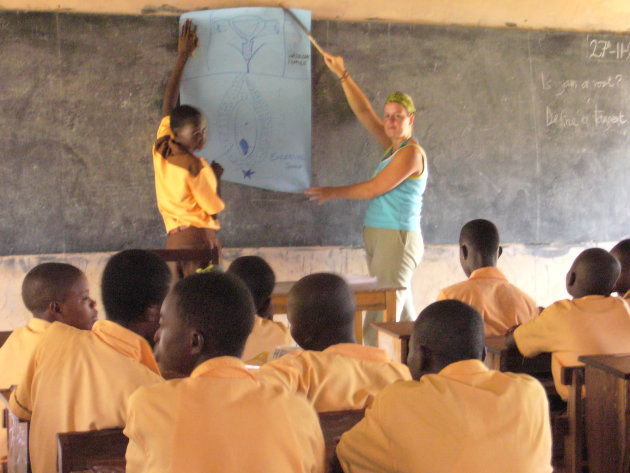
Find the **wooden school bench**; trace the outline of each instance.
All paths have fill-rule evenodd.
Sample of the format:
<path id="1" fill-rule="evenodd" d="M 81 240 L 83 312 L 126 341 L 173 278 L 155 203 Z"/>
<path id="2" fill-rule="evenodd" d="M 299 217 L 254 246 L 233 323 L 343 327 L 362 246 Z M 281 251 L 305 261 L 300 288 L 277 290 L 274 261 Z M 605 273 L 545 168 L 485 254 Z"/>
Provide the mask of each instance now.
<path id="1" fill-rule="evenodd" d="M 397 285 L 375 283 L 349 284 L 354 295 L 356 304 L 355 327 L 355 335 L 357 343 L 361 344 L 363 340 L 363 311 L 374 310 L 380 310 L 384 311 L 384 321 L 390 321 L 395 322 L 396 318 L 396 294 L 397 290 L 401 290 L 405 288 Z M 282 314 L 287 314 L 287 304 L 288 294 L 295 281 L 290 281 L 286 282 L 277 282 L 271 295 L 275 313 Z"/>
<path id="2" fill-rule="evenodd" d="M 602 355 L 582 356 L 578 359 L 585 364 L 586 406 L 586 432 L 589 460 L 590 473 L 626 473 L 630 471 L 630 354 L 618 354 L 616 355 Z"/>

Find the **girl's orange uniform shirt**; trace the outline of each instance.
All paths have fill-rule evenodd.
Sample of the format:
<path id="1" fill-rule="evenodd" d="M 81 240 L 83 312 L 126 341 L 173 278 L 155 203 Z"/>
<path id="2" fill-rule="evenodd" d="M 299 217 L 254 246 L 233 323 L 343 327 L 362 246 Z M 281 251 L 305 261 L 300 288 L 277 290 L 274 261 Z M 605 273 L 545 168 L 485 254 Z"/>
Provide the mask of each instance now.
<path id="1" fill-rule="evenodd" d="M 456 284 L 443 289 L 439 293 L 438 300 L 453 299 L 461 301 L 474 307 L 482 316 L 484 320 L 484 336 L 500 336 L 505 335 L 506 331 L 515 325 L 523 323 L 536 317 L 539 311 L 534 300 L 518 288 L 510 283 L 499 269 L 495 267 L 483 267 L 472 272 L 468 280 Z"/>
<path id="2" fill-rule="evenodd" d="M 169 116 L 165 116 L 161 121 L 157 134 L 157 139 L 152 149 L 154 167 L 157 204 L 164 221 L 167 233 L 172 230 L 181 226 L 190 226 L 200 228 L 220 229 L 220 224 L 215 215 L 224 209 L 225 205 L 217 193 L 217 179 L 215 173 L 205 160 L 189 153 L 174 142 Z"/>
<path id="3" fill-rule="evenodd" d="M 399 382 L 384 389 L 357 425 L 342 436 L 337 448 L 337 455 L 345 473 L 435 473 L 440 472 L 465 473 L 551 473 L 552 440 L 547 399 L 544 389 L 537 380 L 524 374 L 506 373 L 488 370 L 480 360 L 464 360 L 450 364 L 437 374 L 424 375 L 419 381 Z"/>
<path id="4" fill-rule="evenodd" d="M 324 412 L 353 409 L 362 409 L 371 404 L 373 397 L 385 387 L 397 381 L 412 379 L 408 367 L 401 363 L 389 360 L 385 351 L 377 348 L 348 343 L 343 343 L 331 346 L 322 351 L 301 351 L 290 353 L 262 366 L 257 375 L 265 382 L 281 386 L 290 391 L 305 395 L 308 400 L 312 402 L 317 412 Z"/>
<path id="5" fill-rule="evenodd" d="M 630 353 L 630 309 L 628 303 L 621 298 L 610 296 L 591 295 L 571 300 L 561 300 L 548 307 L 536 318 L 518 327 L 514 332 L 514 339 L 519 350 L 524 356 L 531 357 L 543 352 L 552 352 L 552 372 L 556 389 L 559 395 L 564 399 L 568 398 L 569 388 L 561 383 L 561 366 L 570 366 L 583 365 L 577 360 L 580 355 L 592 355 L 626 353 Z"/>
<path id="6" fill-rule="evenodd" d="M 30 420 L 29 451 L 33 473 L 55 473 L 57 456 L 56 433 L 63 432 L 93 430 L 125 426 L 127 399 L 138 387 L 162 381 L 149 345 L 143 338 L 131 331 L 111 321 L 101 320 L 96 322 L 91 330 L 80 330 L 58 322 L 53 323 L 45 332 L 36 348 L 25 374 L 10 398 L 11 409 L 20 418 Z"/>
<path id="7" fill-rule="evenodd" d="M 225 356 L 211 359 L 197 366 L 189 378 L 176 379 L 138 389 L 130 398 L 125 433 L 129 439 L 126 457 L 126 473 L 158 473 L 210 472 L 233 473 L 257 472 L 290 473 L 324 473 L 325 446 L 317 415 L 312 406 L 302 397 L 260 382 L 246 368 L 240 359 Z"/>

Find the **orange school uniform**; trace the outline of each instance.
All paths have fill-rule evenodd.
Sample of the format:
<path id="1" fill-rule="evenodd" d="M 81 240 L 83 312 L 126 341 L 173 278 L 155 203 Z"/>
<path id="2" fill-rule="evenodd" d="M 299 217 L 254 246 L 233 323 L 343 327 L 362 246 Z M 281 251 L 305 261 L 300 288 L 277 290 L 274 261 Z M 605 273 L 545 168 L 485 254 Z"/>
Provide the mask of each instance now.
<path id="1" fill-rule="evenodd" d="M 630 353 L 630 310 L 627 302 L 619 297 L 593 295 L 571 300 L 561 300 L 548 307 L 536 318 L 518 327 L 514 332 L 514 338 L 519 350 L 524 356 L 531 357 L 543 352 L 552 352 L 552 372 L 557 392 L 565 400 L 568 396 L 568 387 L 560 384 L 561 367 L 581 365 L 577 357 L 584 355 Z"/>
<path id="2" fill-rule="evenodd" d="M 448 365 L 438 374 L 425 375 L 418 381 L 400 382 L 387 387 L 378 395 L 362 420 L 353 428 L 342 436 L 337 449 L 337 455 L 345 473 L 434 473 L 441 472 L 464 473 L 476 472 L 491 473 L 551 473 L 551 436 L 547 401 L 544 389 L 535 379 L 523 374 L 505 373 L 488 370 L 480 360 L 465 360 Z"/>
<path id="3" fill-rule="evenodd" d="M 242 357 L 244 361 L 248 362 L 255 359 L 256 363 L 267 362 L 271 357 L 276 347 L 294 344 L 293 340 L 288 329 L 284 324 L 256 316 L 253 329 L 247 340 Z"/>
<path id="4" fill-rule="evenodd" d="M 407 366 L 389 359 L 385 351 L 377 348 L 346 343 L 331 346 L 322 351 L 299 351 L 288 354 L 265 365 L 256 374 L 266 382 L 282 386 L 290 391 L 303 394 L 312 402 L 317 412 L 325 412 L 352 409 L 363 409 L 371 403 L 375 395 L 385 387 L 397 381 L 412 379 Z"/>
<path id="5" fill-rule="evenodd" d="M 189 153 L 173 141 L 173 135 L 170 126 L 170 116 L 162 118 L 157 134 L 157 139 L 152 150 L 155 176 L 156 195 L 158 208 L 164 220 L 167 233 L 181 226 L 190 226 L 200 228 L 219 229 L 220 225 L 218 220 L 213 216 L 225 208 L 224 203 L 217 193 L 218 184 L 215 173 L 205 160 Z"/>
<path id="6" fill-rule="evenodd" d="M 437 300 L 454 299 L 467 303 L 476 309 L 482 316 L 484 320 L 484 336 L 505 335 L 506 331 L 513 326 L 530 320 L 538 315 L 538 309 L 534 300 L 515 286 L 509 283 L 503 273 L 497 267 L 483 267 L 472 272 L 469 279 L 441 290 Z"/>
<path id="7" fill-rule="evenodd" d="M 189 378 L 177 379 L 138 389 L 129 399 L 128 416 L 124 432 L 129 438 L 127 453 L 127 473 L 235 472 L 314 473 L 324 471 L 324 442 L 317 415 L 311 405 L 301 397 L 259 382 L 246 368 L 241 360 L 231 357 L 217 357 L 198 365 Z"/>
<path id="8" fill-rule="evenodd" d="M 50 322 L 37 318 L 32 318 L 27 325 L 19 328 L 12 332 L 12 333 L 0 349 L 0 389 L 7 389 L 21 381 L 32 355 L 44 332 L 50 326 Z M 6 434 L 6 430 L 3 426 L 0 432 L 0 459 L 5 458 L 7 454 Z"/>
<path id="9" fill-rule="evenodd" d="M 22 380 L 12 395 L 10 401 L 12 411 L 22 419 L 30 420 L 29 449 L 33 473 L 50 473 L 56 471 L 56 434 L 60 432 L 91 430 L 125 426 L 127 398 L 140 386 L 155 383 L 162 380 L 148 343 L 138 335 L 110 321 L 102 320 L 96 322 L 91 330 L 81 330 L 56 322 L 47 329 L 35 351 Z"/>

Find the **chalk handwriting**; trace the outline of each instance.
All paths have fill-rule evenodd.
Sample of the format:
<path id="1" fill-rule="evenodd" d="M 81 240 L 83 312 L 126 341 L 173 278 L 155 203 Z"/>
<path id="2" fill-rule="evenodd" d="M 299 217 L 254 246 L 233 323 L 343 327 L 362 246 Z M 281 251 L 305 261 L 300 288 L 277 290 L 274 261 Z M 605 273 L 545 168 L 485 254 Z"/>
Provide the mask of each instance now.
<path id="1" fill-rule="evenodd" d="M 558 80 L 547 77 L 544 72 L 541 72 L 540 77 L 543 91 L 553 91 L 557 97 L 569 92 L 584 90 L 591 90 L 612 89 L 624 86 L 624 78 L 623 74 L 618 74 L 610 75 L 594 79 L 580 79 L 570 78 Z"/>
<path id="2" fill-rule="evenodd" d="M 556 127 L 562 129 L 571 129 L 575 130 L 582 129 L 594 129 L 606 131 L 615 128 L 623 128 L 630 123 L 630 117 L 627 117 L 623 111 L 600 110 L 597 106 L 591 110 L 580 110 L 556 109 L 546 105 L 545 114 L 545 119 L 546 127 Z"/>
<path id="3" fill-rule="evenodd" d="M 630 62 L 630 40 L 615 39 L 611 39 L 601 36 L 595 36 L 587 35 L 587 57 L 589 60 L 606 61 L 626 61 Z"/>

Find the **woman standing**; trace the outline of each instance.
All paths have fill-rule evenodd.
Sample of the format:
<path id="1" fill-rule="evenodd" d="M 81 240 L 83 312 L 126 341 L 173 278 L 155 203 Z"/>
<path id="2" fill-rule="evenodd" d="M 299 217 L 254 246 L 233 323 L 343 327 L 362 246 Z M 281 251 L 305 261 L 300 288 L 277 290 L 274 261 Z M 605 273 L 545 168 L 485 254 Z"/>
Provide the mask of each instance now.
<path id="1" fill-rule="evenodd" d="M 342 57 L 324 54 L 325 63 L 339 78 L 349 105 L 361 123 L 383 148 L 384 154 L 373 175 L 369 180 L 350 185 L 334 187 L 311 187 L 305 193 L 320 204 L 331 199 L 365 199 L 370 200 L 364 221 L 363 235 L 370 274 L 383 283 L 398 284 L 408 289 L 397 293 L 397 320 L 413 320 L 416 316 L 411 287 L 413 273 L 421 261 L 424 249 L 420 225 L 422 198 L 426 185 L 428 172 L 425 153 L 412 134 L 415 117 L 415 108 L 412 100 L 406 93 L 394 92 L 386 100 L 383 119 L 379 118 L 365 95 L 346 70 Z M 371 323 L 379 320 L 383 312 L 367 312 L 364 324 L 364 344 L 376 345 L 376 335 Z"/>

